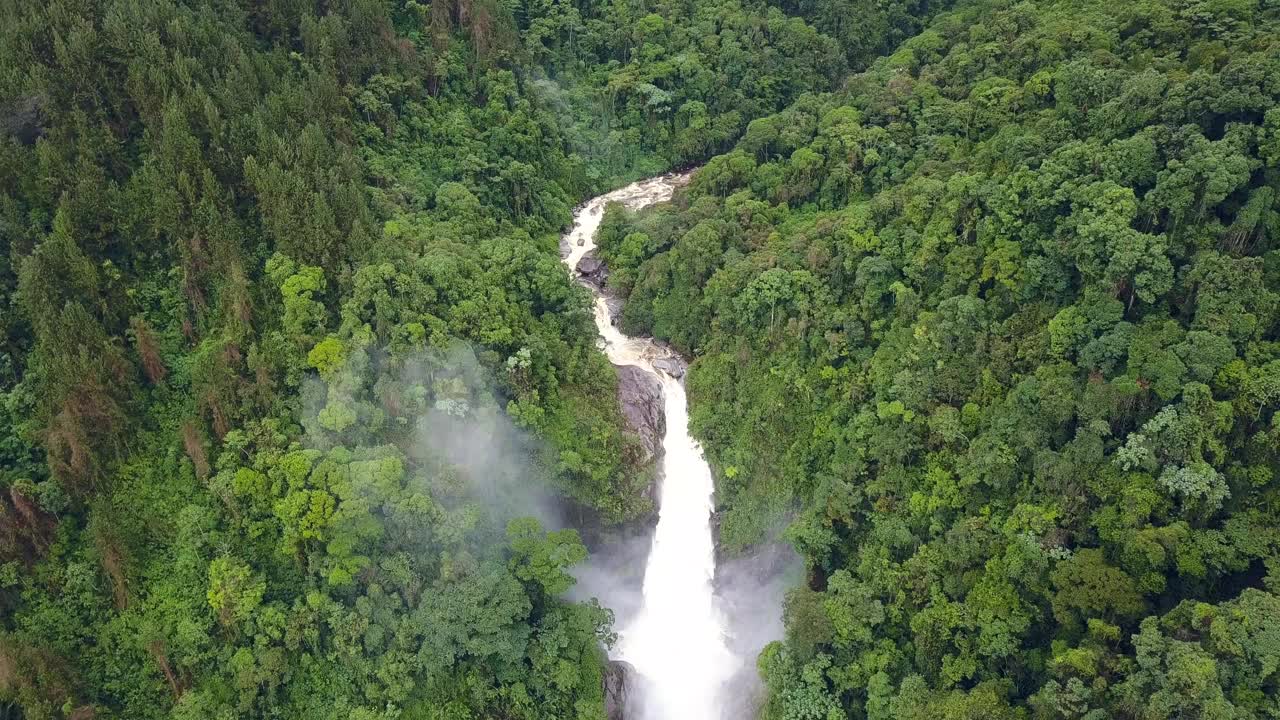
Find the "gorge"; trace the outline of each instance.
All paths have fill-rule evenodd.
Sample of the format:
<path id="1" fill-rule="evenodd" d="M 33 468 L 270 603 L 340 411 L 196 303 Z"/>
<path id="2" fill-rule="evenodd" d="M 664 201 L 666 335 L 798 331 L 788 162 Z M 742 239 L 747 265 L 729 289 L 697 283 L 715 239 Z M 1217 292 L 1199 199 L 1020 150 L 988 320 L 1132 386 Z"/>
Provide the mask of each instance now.
<path id="1" fill-rule="evenodd" d="M 904 0 L 728 0 L 557 2 L 450 0 L 51 0 L 0 7 L 0 720 L 1055 720 L 1280 719 L 1280 191 L 1280 0 Z"/>
<path id="2" fill-rule="evenodd" d="M 715 552 L 711 520 L 713 505 L 713 479 L 698 443 L 689 436 L 686 393 L 681 382 L 683 363 L 672 351 L 649 338 L 627 337 L 615 327 L 609 301 L 602 287 L 602 266 L 590 253 L 595 247 L 594 237 L 607 203 L 618 202 L 633 210 L 668 199 L 689 175 L 676 173 L 638 182 L 590 200 L 576 211 L 573 226 L 562 244 L 565 265 L 593 292 L 596 327 L 609 360 L 621 369 L 637 368 L 660 381 L 666 425 L 661 450 L 660 512 L 644 574 L 643 598 L 635 615 L 619 629 L 620 639 L 614 650 L 616 658 L 632 665 L 639 676 L 639 703 L 628 701 L 627 716 L 647 720 L 694 720 L 719 717 L 721 691 L 742 661 L 726 645 L 727 625 L 714 597 Z"/>

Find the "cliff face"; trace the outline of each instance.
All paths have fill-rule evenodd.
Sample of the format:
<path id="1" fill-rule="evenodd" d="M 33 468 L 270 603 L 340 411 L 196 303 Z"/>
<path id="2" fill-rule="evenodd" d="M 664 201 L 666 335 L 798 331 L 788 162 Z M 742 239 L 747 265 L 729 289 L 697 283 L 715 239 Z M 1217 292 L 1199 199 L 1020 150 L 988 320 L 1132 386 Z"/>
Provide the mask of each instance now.
<path id="1" fill-rule="evenodd" d="M 606 720 L 629 720 L 637 715 L 629 706 L 630 696 L 634 687 L 634 670 L 631 665 L 623 661 L 612 660 L 607 663 L 604 680 Z"/>
<path id="2" fill-rule="evenodd" d="M 618 398 L 628 428 L 640 438 L 647 455 L 644 459 L 646 463 L 657 460 L 661 454 L 663 437 L 666 430 L 666 425 L 661 384 L 653 375 L 635 366 L 618 366 Z"/>

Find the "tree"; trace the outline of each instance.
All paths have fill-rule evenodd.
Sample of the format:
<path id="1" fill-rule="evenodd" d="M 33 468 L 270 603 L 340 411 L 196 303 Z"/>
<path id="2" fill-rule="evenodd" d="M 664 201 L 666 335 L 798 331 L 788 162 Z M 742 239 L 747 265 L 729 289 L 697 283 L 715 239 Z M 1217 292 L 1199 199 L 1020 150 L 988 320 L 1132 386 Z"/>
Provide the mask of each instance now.
<path id="1" fill-rule="evenodd" d="M 221 556 L 209 564 L 209 588 L 207 594 L 209 604 L 216 614 L 220 623 L 229 628 L 233 628 L 251 618 L 261 603 L 266 589 L 266 583 L 262 578 L 254 575 L 253 571 L 246 563 L 230 556 Z"/>

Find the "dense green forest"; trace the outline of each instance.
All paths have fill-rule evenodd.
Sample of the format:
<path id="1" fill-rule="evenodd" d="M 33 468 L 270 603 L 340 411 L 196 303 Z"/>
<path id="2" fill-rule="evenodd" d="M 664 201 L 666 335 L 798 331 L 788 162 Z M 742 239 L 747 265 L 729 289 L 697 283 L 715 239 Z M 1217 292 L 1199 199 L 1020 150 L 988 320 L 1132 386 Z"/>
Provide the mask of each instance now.
<path id="1" fill-rule="evenodd" d="M 623 328 L 664 338 L 696 359 L 690 371 L 691 423 L 718 472 L 723 543 L 740 548 L 782 531 L 807 558 L 808 582 L 787 596 L 787 639 L 766 649 L 759 662 L 771 690 L 766 717 L 779 720 L 1280 718 L 1280 96 L 1280 5 L 1263 0 L 1015 1 L 979 0 L 959 4 L 829 94 L 806 95 L 780 113 L 752 121 L 732 151 L 710 160 L 675 204 L 634 215 L 612 208 L 599 238 L 617 291 L 628 297 Z"/>
<path id="2" fill-rule="evenodd" d="M 732 553 L 781 534 L 804 554 L 809 579 L 786 600 L 787 637 L 761 655 L 769 720 L 1280 718 L 1280 6 L 1272 0 L 964 1 L 765 0 L 56 0 L 0 4 L 0 718 L 600 719 L 604 714 L 602 646 L 613 634 L 607 610 L 561 599 L 586 551 L 578 535 L 524 516 L 537 504 L 606 526 L 648 518 L 650 468 L 612 399 L 616 376 L 596 348 L 588 298 L 558 263 L 557 239 L 578 200 L 636 177 L 707 161 L 675 203 L 633 215 L 611 207 L 599 238 L 627 330 L 666 339 L 690 358 L 691 423 L 717 473 L 721 542 Z"/>
<path id="3" fill-rule="evenodd" d="M 606 525 L 648 516 L 650 473 L 613 403 L 614 373 L 595 345 L 587 294 L 570 282 L 558 260 L 558 236 L 576 202 L 621 180 L 728 149 L 753 117 L 780 110 L 804 93 L 833 89 L 847 61 L 834 41 L 781 9 L 731 0 L 668 4 L 378 0 L 57 0 L 0 3 L 0 563 L 0 718 L 602 718 L 602 645 L 612 634 L 606 610 L 559 600 L 585 550 L 575 531 L 546 531 L 526 514 L 537 497 Z"/>

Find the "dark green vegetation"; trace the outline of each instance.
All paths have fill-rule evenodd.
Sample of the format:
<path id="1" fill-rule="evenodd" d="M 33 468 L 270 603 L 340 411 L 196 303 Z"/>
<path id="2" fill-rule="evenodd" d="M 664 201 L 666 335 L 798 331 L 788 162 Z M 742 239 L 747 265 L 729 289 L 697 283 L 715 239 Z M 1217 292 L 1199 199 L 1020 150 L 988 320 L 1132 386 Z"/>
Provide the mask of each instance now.
<path id="1" fill-rule="evenodd" d="M 1280 717 L 1280 109 L 1280 10 L 1272 0 L 1001 1 L 875 3 L 859 0 L 630 2 L 61 0 L 0 4 L 0 553 L 0 718 L 600 718 L 604 610 L 558 600 L 584 551 L 578 538 L 518 516 L 548 487 L 577 514 L 613 524 L 644 516 L 648 473 L 610 398 L 615 378 L 594 348 L 585 294 L 569 284 L 556 257 L 556 236 L 577 199 L 626 179 L 717 154 L 675 206 L 631 217 L 612 209 L 600 237 L 630 330 L 665 337 L 692 356 L 693 426 L 718 471 L 725 545 L 744 548 L 781 526 L 809 560 L 809 582 L 787 601 L 788 638 L 763 655 L 772 719 L 1232 718 Z"/>
<path id="2" fill-rule="evenodd" d="M 576 201 L 625 177 L 729 148 L 752 116 L 779 110 L 805 92 L 830 89 L 844 66 L 836 43 L 780 10 L 731 0 L 646 7 L 631 3 L 494 3 L 487 0 L 56 1 L 0 3 L 0 534 L 0 718 L 601 718 L 601 643 L 612 632 L 600 607 L 560 602 L 583 548 L 573 531 L 548 533 L 508 509 L 553 487 L 577 512 L 611 524 L 645 515 L 648 475 L 613 403 L 614 374 L 595 348 L 586 293 L 570 284 L 557 257 L 557 237 Z"/>
<path id="3" fill-rule="evenodd" d="M 710 160 L 675 206 L 631 216 L 612 210 L 601 234 L 615 289 L 627 294 L 626 329 L 654 333 L 696 357 L 689 379 L 694 428 L 719 472 L 726 544 L 747 546 L 790 515 L 789 536 L 807 557 L 811 579 L 787 600 L 787 640 L 767 649 L 760 663 L 771 689 L 769 719 L 1280 718 L 1280 108 L 1280 5 L 1253 0 L 983 2 L 963 3 L 831 94 L 805 97 L 777 115 L 752 122 L 732 152 Z"/>

